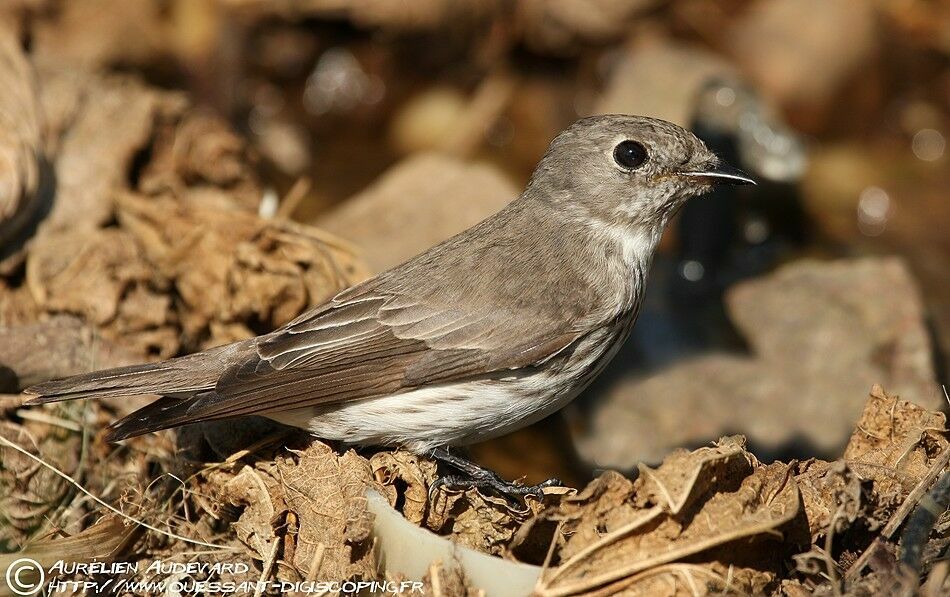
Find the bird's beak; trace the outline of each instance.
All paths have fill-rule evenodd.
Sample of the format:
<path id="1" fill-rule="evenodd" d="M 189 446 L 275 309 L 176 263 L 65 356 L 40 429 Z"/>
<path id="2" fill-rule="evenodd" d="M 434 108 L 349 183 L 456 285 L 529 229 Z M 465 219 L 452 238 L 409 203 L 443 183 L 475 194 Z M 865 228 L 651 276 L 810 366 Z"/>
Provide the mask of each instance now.
<path id="1" fill-rule="evenodd" d="M 741 170 L 724 162 L 720 159 L 716 165 L 700 171 L 681 172 L 679 175 L 701 179 L 707 182 L 715 184 L 742 185 L 757 185 L 756 181 L 749 175 Z"/>

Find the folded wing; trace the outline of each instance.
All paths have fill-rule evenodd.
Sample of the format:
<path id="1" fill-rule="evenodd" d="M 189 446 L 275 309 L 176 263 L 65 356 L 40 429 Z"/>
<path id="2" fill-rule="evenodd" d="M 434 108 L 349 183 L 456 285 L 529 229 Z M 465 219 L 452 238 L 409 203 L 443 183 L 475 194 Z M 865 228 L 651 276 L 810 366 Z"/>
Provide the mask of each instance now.
<path id="1" fill-rule="evenodd" d="M 510 312 L 469 310 L 415 302 L 401 296 L 368 291 L 349 292 L 258 341 L 257 350 L 246 359 L 224 371 L 213 388 L 184 401 L 164 399 L 118 422 L 113 437 L 117 439 L 196 421 L 284 411 L 401 393 L 418 387 L 494 375 L 534 367 L 570 347 L 580 334 L 561 321 L 539 326 L 537 319 Z"/>

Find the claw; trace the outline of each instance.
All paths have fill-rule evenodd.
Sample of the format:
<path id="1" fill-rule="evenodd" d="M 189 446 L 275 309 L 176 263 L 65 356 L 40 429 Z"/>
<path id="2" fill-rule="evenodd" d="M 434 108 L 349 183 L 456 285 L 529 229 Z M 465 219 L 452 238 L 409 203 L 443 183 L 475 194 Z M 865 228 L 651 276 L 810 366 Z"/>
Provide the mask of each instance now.
<path id="1" fill-rule="evenodd" d="M 495 473 L 463 458 L 450 454 L 445 450 L 434 450 L 432 456 L 437 460 L 448 465 L 464 474 L 438 477 L 430 486 L 428 492 L 430 503 L 434 503 L 434 499 L 439 489 L 443 487 L 450 489 L 468 489 L 472 488 L 489 490 L 514 505 L 518 505 L 518 498 L 523 499 L 530 494 L 540 500 L 543 499 L 543 490 L 548 487 L 563 486 L 562 482 L 554 477 L 536 485 L 528 486 L 502 479 Z"/>

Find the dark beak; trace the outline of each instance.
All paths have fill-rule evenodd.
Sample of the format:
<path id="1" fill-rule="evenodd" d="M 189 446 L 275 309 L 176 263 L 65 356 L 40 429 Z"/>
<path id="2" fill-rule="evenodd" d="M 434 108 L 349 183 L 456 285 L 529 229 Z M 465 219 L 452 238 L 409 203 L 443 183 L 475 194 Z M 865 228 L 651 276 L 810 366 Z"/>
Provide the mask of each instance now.
<path id="1" fill-rule="evenodd" d="M 756 181 L 743 171 L 728 164 L 720 160 L 715 166 L 701 171 L 681 172 L 680 175 L 702 179 L 713 184 L 744 185 L 750 184 L 757 185 Z"/>

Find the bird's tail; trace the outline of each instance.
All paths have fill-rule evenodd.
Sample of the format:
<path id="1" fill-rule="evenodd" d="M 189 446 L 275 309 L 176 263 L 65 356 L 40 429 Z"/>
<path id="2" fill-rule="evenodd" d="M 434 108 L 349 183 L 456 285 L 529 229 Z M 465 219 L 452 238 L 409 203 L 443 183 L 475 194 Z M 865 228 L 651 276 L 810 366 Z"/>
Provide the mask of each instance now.
<path id="1" fill-rule="evenodd" d="M 24 393 L 36 396 L 25 404 L 31 405 L 94 397 L 107 397 L 155 394 L 170 396 L 186 396 L 213 388 L 222 373 L 248 345 L 247 341 L 224 346 L 158 363 L 128 366 L 88 373 L 66 378 L 47 381 L 27 388 Z"/>
<path id="2" fill-rule="evenodd" d="M 188 412 L 198 398 L 179 399 L 167 397 L 163 397 L 135 411 L 111 425 L 106 438 L 107 442 L 115 442 L 133 437 L 182 425 L 207 420 L 207 418 L 193 416 Z"/>

